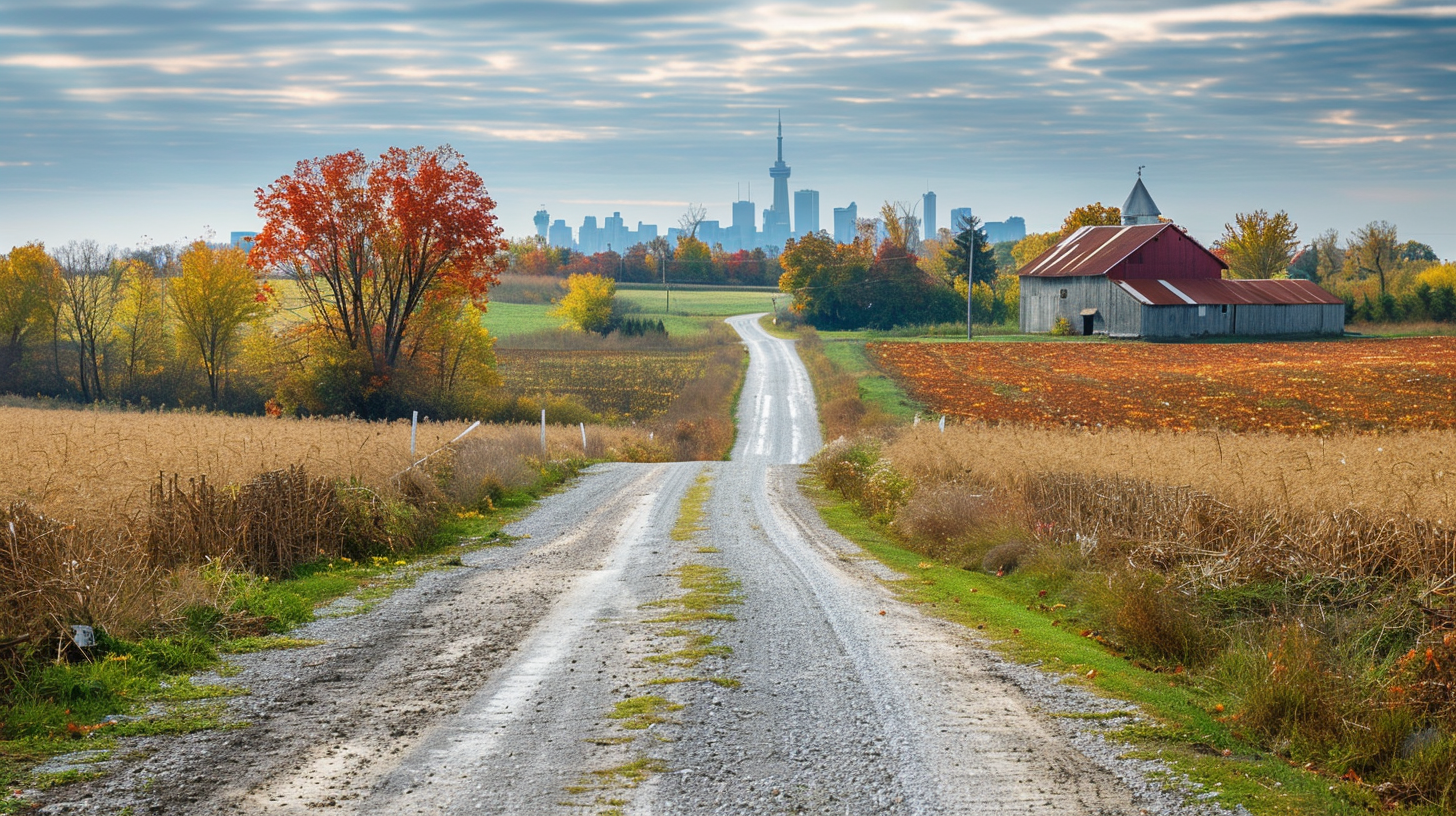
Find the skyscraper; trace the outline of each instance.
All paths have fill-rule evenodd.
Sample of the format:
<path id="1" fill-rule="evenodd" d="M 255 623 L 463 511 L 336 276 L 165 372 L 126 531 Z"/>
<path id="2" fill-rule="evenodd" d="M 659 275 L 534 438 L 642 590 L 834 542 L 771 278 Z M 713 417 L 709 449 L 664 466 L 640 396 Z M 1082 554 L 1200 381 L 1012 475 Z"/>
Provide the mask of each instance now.
<path id="1" fill-rule="evenodd" d="M 733 246 L 724 246 L 732 251 L 743 249 L 752 249 L 755 245 L 755 206 L 753 202 L 745 200 L 733 202 L 732 209 L 732 240 Z"/>
<path id="2" fill-rule="evenodd" d="M 794 192 L 794 223 L 796 227 L 794 234 L 800 237 L 819 231 L 819 192 L 814 190 L 805 189 Z"/>
<path id="3" fill-rule="evenodd" d="M 936 195 L 932 190 L 923 195 L 923 222 L 925 226 L 925 233 L 924 238 L 928 240 L 936 238 L 937 234 L 936 203 Z"/>
<path id="4" fill-rule="evenodd" d="M 950 228 L 953 234 L 958 234 L 964 231 L 970 223 L 972 218 L 972 209 L 968 207 L 954 208 L 950 211 L 951 220 Z"/>
<path id="5" fill-rule="evenodd" d="M 548 243 L 552 246 L 571 250 L 574 246 L 574 242 L 572 230 L 563 219 L 558 219 L 549 226 Z"/>
<path id="6" fill-rule="evenodd" d="M 834 208 L 834 238 L 837 243 L 844 244 L 852 243 L 856 237 L 857 217 L 857 205 L 854 201 L 845 208 Z"/>
<path id="7" fill-rule="evenodd" d="M 770 175 L 773 180 L 774 192 L 772 207 L 764 212 L 764 234 L 765 243 L 781 247 L 791 233 L 789 194 L 787 182 L 791 174 L 791 168 L 783 161 L 783 145 L 781 114 L 778 123 L 777 150 L 777 161 L 770 169 Z"/>
<path id="8" fill-rule="evenodd" d="M 550 222 L 549 214 L 546 209 L 543 207 L 535 213 L 533 220 L 536 230 L 538 236 L 543 239 L 547 239 Z"/>
<path id="9" fill-rule="evenodd" d="M 604 249 L 601 229 L 598 227 L 596 216 L 586 216 L 578 232 L 578 251 L 584 254 L 597 254 Z"/>

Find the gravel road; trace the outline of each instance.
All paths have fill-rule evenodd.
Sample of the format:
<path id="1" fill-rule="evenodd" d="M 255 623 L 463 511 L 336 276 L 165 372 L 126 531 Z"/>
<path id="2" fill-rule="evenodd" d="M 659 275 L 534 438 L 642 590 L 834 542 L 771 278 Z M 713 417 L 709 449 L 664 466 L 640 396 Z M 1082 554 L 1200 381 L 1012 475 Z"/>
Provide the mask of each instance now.
<path id="1" fill-rule="evenodd" d="M 1099 721 L 1053 719 L 1048 710 L 1109 711 L 1113 706 L 990 655 L 965 629 L 927 617 L 894 599 L 881 580 L 893 577 L 823 525 L 796 487 L 800 464 L 821 446 L 811 386 L 791 344 L 766 334 L 751 315 L 729 320 L 750 348 L 750 365 L 739 406 L 737 444 L 730 462 L 599 466 L 509 529 L 522 540 L 465 557 L 465 567 L 429 572 L 364 615 L 318 620 L 297 635 L 327 641 L 324 646 L 240 657 L 241 674 L 224 681 L 250 690 L 232 704 L 246 728 L 135 741 L 106 778 L 49 791 L 46 812 L 301 813 L 701 813 L 1202 813 L 1210 806 L 1184 807 L 1184 796 L 1147 781 L 1155 766 L 1126 760 L 1096 733 Z"/>

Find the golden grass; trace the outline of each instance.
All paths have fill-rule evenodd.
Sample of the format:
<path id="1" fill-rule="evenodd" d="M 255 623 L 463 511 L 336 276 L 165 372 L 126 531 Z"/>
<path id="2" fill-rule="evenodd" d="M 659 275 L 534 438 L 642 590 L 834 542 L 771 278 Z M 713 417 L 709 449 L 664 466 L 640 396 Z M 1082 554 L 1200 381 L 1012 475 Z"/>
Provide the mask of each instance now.
<path id="1" fill-rule="evenodd" d="M 922 483 L 949 481 L 962 474 L 1002 484 L 1037 473 L 1074 473 L 1094 476 L 1132 478 L 1161 485 L 1190 487 L 1232 504 L 1320 512 L 1355 509 L 1372 513 L 1405 513 L 1456 524 L 1456 431 L 1417 431 L 1379 435 L 1335 434 L 1324 436 L 1147 431 L 1116 429 L 1093 432 L 1068 429 L 969 424 L 948 426 L 944 435 L 928 424 L 899 433 L 884 449 L 898 469 Z"/>
<path id="2" fill-rule="evenodd" d="M 300 465 L 312 476 L 334 479 L 352 479 L 378 490 L 389 490 L 391 477 L 411 464 L 408 421 L 376 422 L 340 418 L 302 419 L 230 416 L 188 412 L 135 412 L 0 407 L 0 501 L 25 500 L 48 514 L 73 518 L 95 513 L 140 511 L 147 506 L 148 492 L 160 475 L 205 476 L 215 485 L 240 484 L 266 472 Z M 468 427 L 468 422 L 420 422 L 416 459 L 442 446 Z M 639 442 L 644 435 L 631 430 L 594 426 L 587 429 L 594 456 Z M 537 426 L 485 425 L 466 438 L 478 442 L 518 443 L 519 438 L 539 435 Z M 551 456 L 581 454 L 580 429 L 553 425 L 547 429 Z"/>
<path id="3" fill-rule="evenodd" d="M 1390 576 L 1446 587 L 1456 581 L 1456 492 L 1450 472 L 1456 431 L 1413 432 L 1380 436 L 1338 435 L 1319 437 L 1112 430 L 1099 432 L 975 425 L 948 428 L 943 435 L 934 427 L 906 429 L 884 446 L 884 456 L 922 492 L 948 484 L 973 485 L 989 491 L 1039 539 L 1077 541 L 1085 555 L 1101 562 L 1131 564 L 1163 572 L 1189 583 L 1227 586 L 1253 580 Z"/>

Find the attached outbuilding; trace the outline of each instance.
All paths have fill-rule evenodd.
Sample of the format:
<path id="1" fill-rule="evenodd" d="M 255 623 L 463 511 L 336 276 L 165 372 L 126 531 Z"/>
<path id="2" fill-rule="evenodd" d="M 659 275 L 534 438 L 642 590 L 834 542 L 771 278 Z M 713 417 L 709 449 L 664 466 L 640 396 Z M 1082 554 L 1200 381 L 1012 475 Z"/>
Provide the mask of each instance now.
<path id="1" fill-rule="evenodd" d="M 1172 223 L 1126 223 L 1122 226 L 1082 227 L 1020 269 L 1020 329 L 1026 333 L 1050 332 L 1059 318 L 1067 320 L 1075 334 L 1133 338 L 1184 338 L 1211 335 L 1338 335 L 1344 332 L 1345 302 L 1307 280 L 1224 280 L 1227 264 Z M 1129 201 L 1138 198 L 1147 200 L 1132 217 L 1145 218 L 1144 210 L 1157 211 L 1140 178 Z"/>

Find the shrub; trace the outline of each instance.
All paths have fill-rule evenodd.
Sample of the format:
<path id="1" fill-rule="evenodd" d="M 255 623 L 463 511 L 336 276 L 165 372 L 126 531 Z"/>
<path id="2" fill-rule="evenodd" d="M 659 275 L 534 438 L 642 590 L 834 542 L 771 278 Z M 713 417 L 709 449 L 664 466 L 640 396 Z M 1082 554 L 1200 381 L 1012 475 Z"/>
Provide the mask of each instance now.
<path id="1" fill-rule="evenodd" d="M 1321 638 L 1301 621 L 1294 621 L 1280 627 L 1273 642 L 1263 654 L 1245 655 L 1245 676 L 1238 679 L 1245 692 L 1240 720 L 1272 749 L 1282 754 L 1303 753 L 1313 746 L 1334 741 L 1345 729 L 1346 716 L 1361 696 L 1332 665 Z"/>
<path id="2" fill-rule="evenodd" d="M 996 518 L 991 491 L 953 483 L 915 492 L 895 516 L 896 529 L 927 555 L 953 560 L 963 546 L 968 543 L 973 534 L 994 523 Z"/>
<path id="3" fill-rule="evenodd" d="M 1022 541 L 1010 541 L 991 548 L 982 559 L 981 567 L 983 571 L 999 575 L 1013 572 L 1028 554 L 1028 546 Z"/>
<path id="4" fill-rule="evenodd" d="M 1066 317 L 1057 317 L 1054 322 L 1049 333 L 1054 336 L 1072 336 L 1074 332 L 1071 322 Z"/>
<path id="5" fill-rule="evenodd" d="M 860 510 L 878 521 L 889 522 L 896 510 L 909 498 L 914 484 L 894 469 L 887 460 L 881 458 L 878 444 L 869 440 L 860 440 L 850 444 L 841 439 L 829 445 L 813 460 L 818 476 L 825 485 L 856 504 Z"/>
<path id="6" fill-rule="evenodd" d="M 1186 595 L 1160 574 L 1141 571 L 1122 571 L 1099 576 L 1086 584 L 1083 592 L 1090 612 L 1111 638 L 1131 655 L 1162 664 L 1169 663 L 1185 666 L 1197 666 L 1208 662 L 1217 648 L 1217 641 L 1210 624 L 1198 611 L 1194 598 Z"/>

